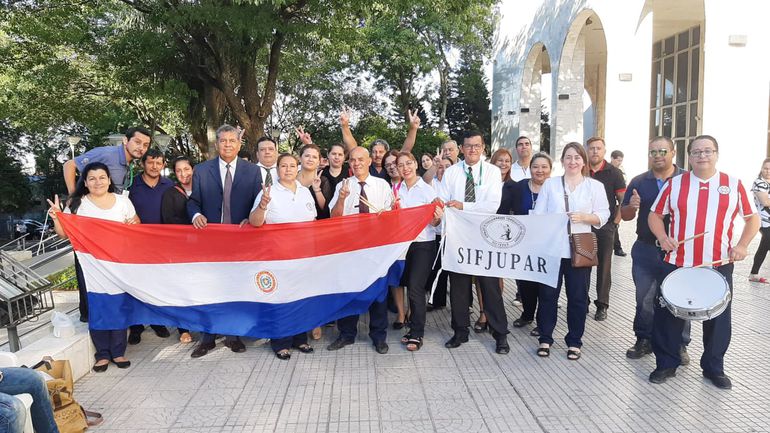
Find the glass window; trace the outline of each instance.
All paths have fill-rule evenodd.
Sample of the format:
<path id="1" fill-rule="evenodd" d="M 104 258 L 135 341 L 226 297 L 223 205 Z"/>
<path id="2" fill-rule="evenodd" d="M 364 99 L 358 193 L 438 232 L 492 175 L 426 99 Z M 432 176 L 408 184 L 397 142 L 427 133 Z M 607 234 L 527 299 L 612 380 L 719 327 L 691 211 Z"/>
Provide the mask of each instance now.
<path id="1" fill-rule="evenodd" d="M 651 108 L 658 107 L 660 106 L 661 90 L 661 83 L 662 77 L 660 71 L 660 61 L 654 61 L 652 65 L 651 82 L 651 87 L 650 85 L 651 93 Z"/>
<path id="2" fill-rule="evenodd" d="M 672 36 L 664 40 L 664 46 L 663 55 L 667 55 L 673 53 L 675 50 L 675 38 L 676 37 Z"/>
<path id="3" fill-rule="evenodd" d="M 662 135 L 669 137 L 672 137 L 672 107 L 668 107 L 663 109 L 662 128 Z"/>
<path id="4" fill-rule="evenodd" d="M 697 119 L 698 113 L 698 105 L 697 101 L 690 104 L 689 117 L 689 133 L 688 135 L 693 137 L 698 135 L 698 123 Z"/>
<path id="5" fill-rule="evenodd" d="M 676 159 L 676 165 L 682 168 L 687 169 L 685 163 L 686 151 L 686 147 L 685 140 L 676 140 L 675 143 L 676 153 L 677 151 Z"/>
<path id="6" fill-rule="evenodd" d="M 700 50 L 696 48 L 696 49 L 691 50 L 692 60 L 690 66 L 691 70 L 690 79 L 690 101 L 697 101 L 699 94 L 699 62 Z"/>
<path id="7" fill-rule="evenodd" d="M 660 115 L 661 111 L 658 109 L 654 110 L 651 110 L 650 117 L 650 135 L 649 133 L 650 138 L 660 135 Z"/>
<path id="8" fill-rule="evenodd" d="M 689 45 L 689 30 L 679 34 L 677 44 L 678 42 L 677 50 L 682 50 L 686 49 Z"/>
<path id="9" fill-rule="evenodd" d="M 687 102 L 688 76 L 688 52 L 684 51 L 677 55 L 677 62 L 676 69 L 677 67 L 676 86 L 676 102 Z"/>
<path id="10" fill-rule="evenodd" d="M 661 55 L 662 42 L 658 41 L 653 44 L 653 48 L 652 57 L 654 59 L 659 59 Z"/>
<path id="11" fill-rule="evenodd" d="M 687 136 L 687 104 L 676 106 L 675 111 L 675 137 L 682 137 Z"/>
<path id="12" fill-rule="evenodd" d="M 670 105 L 673 103 L 674 83 L 674 57 L 672 56 L 664 59 L 664 67 L 663 76 L 664 80 L 663 85 L 663 105 Z"/>
<path id="13" fill-rule="evenodd" d="M 700 28 L 701 27 L 697 26 L 692 28 L 692 38 L 691 38 L 693 46 L 698 45 L 699 45 L 700 41 Z"/>

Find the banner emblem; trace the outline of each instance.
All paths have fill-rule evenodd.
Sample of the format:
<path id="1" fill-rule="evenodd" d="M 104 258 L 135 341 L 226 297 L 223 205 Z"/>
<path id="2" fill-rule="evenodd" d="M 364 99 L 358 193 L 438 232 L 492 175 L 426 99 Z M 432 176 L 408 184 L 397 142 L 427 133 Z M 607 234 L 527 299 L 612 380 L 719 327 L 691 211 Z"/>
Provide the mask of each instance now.
<path id="1" fill-rule="evenodd" d="M 257 286 L 263 293 L 268 294 L 272 293 L 277 287 L 277 282 L 275 276 L 271 272 L 267 271 L 261 271 L 255 275 L 255 281 Z"/>
<path id="2" fill-rule="evenodd" d="M 498 248 L 509 248 L 520 243 L 526 233 L 526 227 L 520 222 L 515 217 L 499 216 L 492 216 L 483 221 L 480 227 L 482 238 L 491 246 Z"/>

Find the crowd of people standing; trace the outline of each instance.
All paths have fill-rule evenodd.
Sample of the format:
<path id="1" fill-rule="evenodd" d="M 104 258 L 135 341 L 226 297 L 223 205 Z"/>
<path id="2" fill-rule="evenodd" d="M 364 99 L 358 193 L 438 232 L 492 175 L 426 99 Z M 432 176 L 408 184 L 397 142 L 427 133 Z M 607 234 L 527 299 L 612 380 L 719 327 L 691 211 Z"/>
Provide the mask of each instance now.
<path id="1" fill-rule="evenodd" d="M 634 360 L 654 352 L 658 364 L 649 381 L 658 384 L 674 376 L 677 366 L 688 363 L 689 322 L 675 317 L 657 303 L 662 277 L 679 268 L 709 264 L 726 278 L 732 288 L 732 262 L 746 257 L 748 245 L 761 224 L 762 239 L 749 280 L 766 284 L 758 271 L 770 246 L 770 159 L 764 161 L 760 175 L 752 187 L 753 202 L 739 180 L 717 171 L 718 143 L 712 136 L 699 136 L 688 147 L 691 172 L 674 166 L 675 149 L 669 137 L 651 139 L 648 151 L 650 170 L 632 179 L 627 188 L 616 152 L 611 162 L 605 161 L 606 143 L 599 137 L 564 145 L 558 160 L 565 174 L 552 177 L 554 162 L 549 154 L 533 152 L 531 139 L 520 136 L 511 147 L 496 150 L 489 159 L 483 134 L 467 130 L 460 144 L 450 139 L 443 143 L 438 154 L 413 155 L 420 120 L 416 112 L 409 112 L 409 130 L 401 149 L 392 149 L 385 140 L 375 140 L 367 149 L 358 145 L 350 129 L 350 112 L 340 113 L 342 141 L 323 151 L 301 127 L 296 132 L 303 145 L 297 155 L 279 153 L 276 141 L 266 136 L 257 142 L 256 165 L 243 158 L 241 130 L 225 124 L 217 130 L 217 157 L 194 166 L 186 156 L 171 161 L 176 183 L 162 176 L 166 155 L 150 147 L 152 132 L 143 128 L 128 129 L 123 145 L 94 149 L 64 164 L 69 199 L 65 204 L 53 199 L 50 211 L 58 235 L 66 236 L 56 216 L 63 206 L 64 211 L 129 224 L 189 224 L 202 231 L 210 224 L 262 225 L 316 220 L 438 203 L 433 218 L 406 251 L 404 274 L 398 287 L 391 287 L 391 306 L 396 316 L 392 329 L 406 328 L 400 341 L 409 352 L 422 348 L 427 312 L 444 309 L 449 295 L 453 335 L 444 345 L 451 350 L 469 341 L 469 330 L 492 335 L 498 355 L 510 352 L 508 319 L 503 302 L 503 285 L 500 278 L 441 271 L 440 261 L 434 260 L 441 240 L 443 208 L 492 214 L 519 215 L 567 214 L 570 233 L 595 233 L 598 249 L 594 321 L 607 320 L 610 303 L 612 254 L 625 256 L 616 236 L 619 222 L 637 219 L 637 239 L 631 250 L 637 305 L 633 330 L 637 341 L 625 354 Z M 583 355 L 583 336 L 590 303 L 591 267 L 575 267 L 570 259 L 570 239 L 565 237 L 559 247 L 562 256 L 557 287 L 526 281 L 516 281 L 516 303 L 522 307 L 522 315 L 512 322 L 514 328 L 533 326 L 529 334 L 538 337 L 537 356 L 550 357 L 562 284 L 567 297 L 567 359 L 576 361 Z M 700 363 L 705 377 L 722 389 L 732 386 L 722 364 L 730 339 L 730 307 L 721 316 L 704 322 L 704 353 Z M 130 330 L 90 331 L 97 350 L 94 371 L 105 371 L 111 362 L 122 369 L 131 366 L 125 355 L 127 344 L 139 344 L 146 324 L 135 324 Z M 369 336 L 377 353 L 387 354 L 388 302 L 373 302 L 369 309 Z M 308 333 L 271 338 L 271 347 L 279 359 L 290 359 L 292 349 L 312 354 Z M 358 315 L 336 319 L 338 334 L 326 350 L 338 350 L 356 342 Z M 202 333 L 191 357 L 203 357 L 215 347 L 215 335 Z M 89 318 L 81 267 L 76 261 L 81 297 L 81 321 Z M 732 223 L 737 214 L 747 221 L 737 243 L 733 243 Z M 238 336 L 225 336 L 224 344 L 235 353 L 247 350 Z M 703 229 L 709 233 L 696 242 L 701 248 L 683 247 L 684 239 Z M 191 343 L 195 329 L 178 329 L 180 343 Z M 478 319 L 472 326 L 469 311 L 473 303 L 474 287 L 479 309 Z M 166 327 L 149 324 L 159 338 L 171 335 Z M 321 337 L 321 329 L 307 330 L 315 340 Z M 730 212 L 718 210 L 727 202 Z M 694 215 L 715 215 L 704 220 Z"/>

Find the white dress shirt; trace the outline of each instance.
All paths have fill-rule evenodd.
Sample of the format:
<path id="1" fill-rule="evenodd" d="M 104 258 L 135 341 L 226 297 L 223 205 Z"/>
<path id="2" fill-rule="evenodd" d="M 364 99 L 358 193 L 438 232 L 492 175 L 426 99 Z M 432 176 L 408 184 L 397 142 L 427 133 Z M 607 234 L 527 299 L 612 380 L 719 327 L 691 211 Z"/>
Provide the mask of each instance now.
<path id="1" fill-rule="evenodd" d="M 394 202 L 394 197 L 390 185 L 383 179 L 368 175 L 365 181 L 364 190 L 367 197 L 367 201 L 380 210 L 390 210 Z M 345 199 L 343 215 L 359 214 L 359 196 L 361 188 L 358 178 L 354 177 L 350 177 L 337 184 L 334 195 L 330 203 L 330 209 L 333 209 L 339 198 L 339 191 L 344 184 L 348 185 L 350 195 Z M 370 208 L 370 212 L 375 212 L 375 209 Z"/>
<path id="2" fill-rule="evenodd" d="M 418 177 L 418 181 L 409 189 L 405 181 L 400 182 L 397 189 L 401 207 L 406 208 L 415 207 L 431 203 L 438 197 L 432 186 L 426 183 L 422 179 Z M 436 234 L 433 226 L 429 223 L 414 241 L 417 242 L 434 241 Z"/>
<path id="3" fill-rule="evenodd" d="M 284 186 L 279 181 L 272 185 L 270 189 L 270 200 L 267 205 L 267 209 L 265 213 L 265 223 L 270 224 L 313 221 L 317 217 L 317 213 L 314 201 L 310 193 L 309 189 L 301 185 L 300 181 L 295 181 L 296 191 L 292 191 Z M 257 208 L 263 195 L 263 191 L 260 191 L 257 196 L 253 205 L 252 212 Z"/>
<path id="4" fill-rule="evenodd" d="M 603 184 L 589 177 L 584 177 L 583 181 L 572 192 L 567 185 L 567 191 L 570 212 L 577 212 L 597 215 L 599 219 L 599 224 L 592 226 L 598 229 L 604 225 L 610 217 L 609 206 Z M 565 213 L 564 189 L 562 185 L 562 176 L 547 178 L 540 190 L 534 210 L 531 214 L 539 215 L 557 213 Z M 587 233 L 591 231 L 591 225 L 584 223 L 571 224 L 571 233 Z M 569 239 L 565 238 L 561 246 L 563 258 L 570 258 Z"/>
<path id="5" fill-rule="evenodd" d="M 277 165 L 273 165 L 273 166 L 268 168 L 263 164 L 258 162 L 256 165 L 260 168 L 262 179 L 262 183 L 265 184 L 266 175 L 267 171 L 270 171 L 271 176 L 273 184 L 279 183 L 278 182 Z"/>
<path id="6" fill-rule="evenodd" d="M 512 163 L 510 171 L 510 176 L 513 181 L 517 182 L 527 178 L 531 178 L 531 175 L 529 166 L 524 167 L 520 166 L 518 160 L 517 162 Z"/>
<path id="7" fill-rule="evenodd" d="M 219 162 L 219 168 L 222 185 L 223 191 L 224 191 L 225 180 L 227 171 L 227 162 L 220 158 L 218 158 Z M 237 160 L 235 159 L 229 163 L 230 167 L 231 178 L 234 182 Z"/>
<path id="8" fill-rule="evenodd" d="M 441 181 L 442 187 L 439 193 L 442 199 L 446 202 L 452 200 L 463 202 L 463 210 L 494 214 L 500 205 L 502 194 L 502 186 L 501 173 L 498 167 L 482 160 L 473 165 L 468 165 L 464 160 L 446 169 L 444 176 Z M 472 174 L 475 187 L 475 202 L 465 202 L 465 189 L 468 167 L 472 167 Z"/>

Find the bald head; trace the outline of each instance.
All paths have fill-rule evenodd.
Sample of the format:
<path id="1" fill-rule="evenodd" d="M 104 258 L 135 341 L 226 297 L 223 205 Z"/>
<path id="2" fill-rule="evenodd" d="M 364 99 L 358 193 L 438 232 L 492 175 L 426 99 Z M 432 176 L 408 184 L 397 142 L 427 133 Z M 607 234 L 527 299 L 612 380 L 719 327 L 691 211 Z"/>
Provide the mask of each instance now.
<path id="1" fill-rule="evenodd" d="M 355 177 L 362 181 L 366 179 L 369 174 L 369 170 L 372 160 L 367 150 L 363 147 L 357 146 L 352 149 L 349 153 L 349 164 Z"/>

